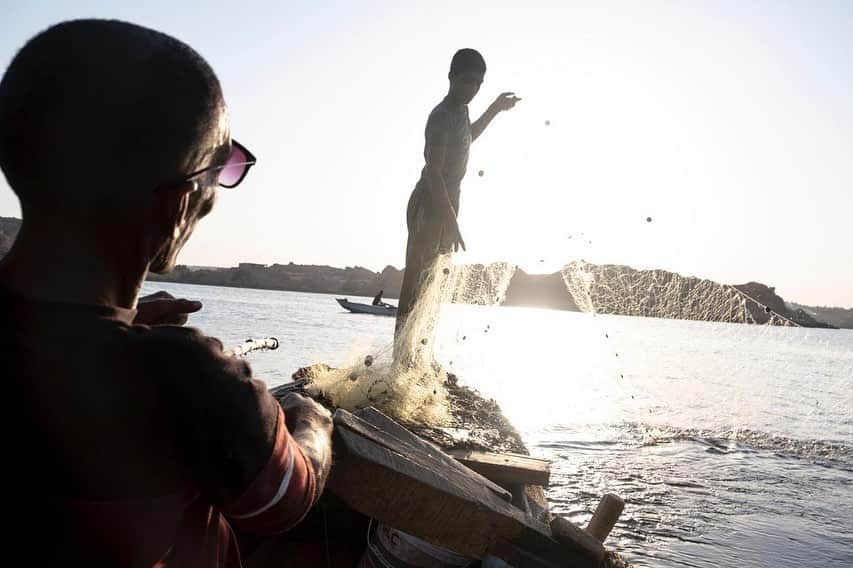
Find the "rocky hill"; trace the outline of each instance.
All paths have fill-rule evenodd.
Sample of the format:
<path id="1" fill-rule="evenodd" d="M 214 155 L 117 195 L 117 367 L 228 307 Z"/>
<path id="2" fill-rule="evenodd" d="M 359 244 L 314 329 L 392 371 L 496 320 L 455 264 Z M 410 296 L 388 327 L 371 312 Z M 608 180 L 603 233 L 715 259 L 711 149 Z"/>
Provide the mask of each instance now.
<path id="1" fill-rule="evenodd" d="M 830 328 L 835 327 L 814 316 L 790 309 L 774 288 L 755 282 L 734 286 L 682 275 L 664 270 L 637 270 L 627 266 L 615 265 L 598 265 L 582 262 L 573 262 L 564 267 L 563 271 L 547 275 L 529 275 L 518 269 L 511 280 L 504 305 L 532 306 L 613 314 L 675 319 Z"/>
<path id="2" fill-rule="evenodd" d="M 848 329 L 853 329 L 853 308 L 829 307 L 807 306 L 794 303 L 790 303 L 789 308 L 800 318 L 818 320 L 839 328 Z"/>
<path id="3" fill-rule="evenodd" d="M 583 262 L 572 262 L 563 269 L 562 274 L 575 303 L 584 311 L 660 318 L 790 326 L 801 325 L 793 320 L 782 299 L 777 296 L 772 288 L 757 283 L 735 286 L 678 274 L 663 270 L 637 270 L 627 266 L 615 265 L 596 265 Z"/>
<path id="4" fill-rule="evenodd" d="M 362 267 L 348 267 L 343 269 L 320 265 L 274 264 L 269 266 L 251 263 L 242 263 L 232 268 L 198 269 L 179 264 L 171 273 L 163 275 L 150 274 L 148 280 L 252 288 L 327 293 L 350 296 L 373 296 L 380 290 L 384 290 L 384 298 L 398 298 L 402 280 L 402 271 L 388 265 L 381 273 L 374 272 Z"/>
<path id="5" fill-rule="evenodd" d="M 812 327 L 853 327 L 853 309 L 809 307 L 785 302 L 772 287 L 755 282 L 737 285 L 722 284 L 663 270 L 639 270 L 619 265 L 596 265 L 580 261 L 568 264 L 562 271 L 549 274 L 528 274 L 505 263 L 467 266 L 456 283 L 453 301 L 468 303 L 500 303 L 505 306 L 522 306 L 663 318 Z M 403 272 L 390 265 L 378 273 L 356 265 L 342 269 L 323 265 L 299 265 L 292 263 L 268 265 L 246 263 L 230 268 L 193 267 L 180 265 L 167 275 L 150 274 L 148 280 L 239 287 L 325 293 L 347 296 L 372 296 L 382 289 L 386 298 L 399 298 Z M 0 257 L 9 249 L 20 227 L 20 219 L 0 217 Z"/>

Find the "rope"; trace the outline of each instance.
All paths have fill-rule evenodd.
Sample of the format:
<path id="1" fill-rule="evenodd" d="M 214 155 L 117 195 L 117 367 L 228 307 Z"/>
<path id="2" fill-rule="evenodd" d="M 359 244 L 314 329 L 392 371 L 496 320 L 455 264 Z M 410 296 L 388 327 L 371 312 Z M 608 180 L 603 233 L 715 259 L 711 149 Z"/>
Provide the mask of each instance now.
<path id="1" fill-rule="evenodd" d="M 242 343 L 225 352 L 226 356 L 242 357 L 253 351 L 266 350 L 276 350 L 279 346 L 279 342 L 277 338 L 273 337 L 261 339 L 255 339 L 249 338 Z"/>

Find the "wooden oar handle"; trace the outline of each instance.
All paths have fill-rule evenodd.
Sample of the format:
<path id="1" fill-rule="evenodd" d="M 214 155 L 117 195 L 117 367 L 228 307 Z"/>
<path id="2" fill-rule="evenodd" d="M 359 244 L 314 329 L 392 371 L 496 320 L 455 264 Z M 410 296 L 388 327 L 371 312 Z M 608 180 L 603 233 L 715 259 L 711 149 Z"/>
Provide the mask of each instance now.
<path id="1" fill-rule="evenodd" d="M 230 356 L 241 357 L 253 351 L 262 350 L 276 350 L 279 346 L 279 342 L 277 338 L 273 337 L 261 339 L 248 339 L 242 343 L 225 352 L 226 355 Z"/>
<path id="2" fill-rule="evenodd" d="M 614 526 L 624 508 L 624 500 L 614 494 L 605 494 L 599 503 L 585 531 L 600 542 L 604 542 Z"/>

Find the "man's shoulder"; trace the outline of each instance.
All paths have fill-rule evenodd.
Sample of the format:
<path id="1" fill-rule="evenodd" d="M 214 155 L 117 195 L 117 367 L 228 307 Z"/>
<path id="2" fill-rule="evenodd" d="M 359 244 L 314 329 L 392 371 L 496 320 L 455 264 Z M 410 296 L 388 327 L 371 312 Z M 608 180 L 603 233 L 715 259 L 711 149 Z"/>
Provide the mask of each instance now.
<path id="1" fill-rule="evenodd" d="M 206 335 L 197 328 L 181 326 L 157 326 L 133 325 L 129 331 L 129 338 L 146 352 L 161 352 L 168 355 L 177 355 L 201 357 L 210 356 L 214 357 L 223 355 L 223 343 L 216 338 Z"/>
<path id="2" fill-rule="evenodd" d="M 274 426 L 276 417 L 274 400 L 267 393 L 267 388 L 264 382 L 253 377 L 251 367 L 244 359 L 225 353 L 219 340 L 193 328 L 172 326 L 153 327 L 135 326 L 130 331 L 138 336 L 139 348 L 136 352 L 145 377 L 154 378 L 162 395 L 171 399 L 173 405 L 182 409 L 188 405 L 202 414 L 198 418 L 220 424 L 239 424 L 249 422 L 266 432 Z"/>
<path id="3" fill-rule="evenodd" d="M 244 380 L 251 377 L 251 369 L 244 360 L 226 354 L 223 350 L 223 344 L 219 339 L 206 335 L 196 328 L 176 326 L 163 326 L 153 327 L 134 325 L 129 330 L 129 337 L 143 365 L 163 369 L 167 375 L 178 375 L 183 379 L 191 377 L 195 380 L 206 383 L 224 380 Z"/>

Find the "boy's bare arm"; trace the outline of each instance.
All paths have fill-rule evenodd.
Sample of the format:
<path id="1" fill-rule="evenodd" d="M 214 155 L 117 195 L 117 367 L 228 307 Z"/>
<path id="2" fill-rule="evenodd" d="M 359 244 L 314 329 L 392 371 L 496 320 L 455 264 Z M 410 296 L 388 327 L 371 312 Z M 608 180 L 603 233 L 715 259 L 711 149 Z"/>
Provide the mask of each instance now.
<path id="1" fill-rule="evenodd" d="M 442 172 L 445 163 L 446 155 L 446 145 L 442 144 L 433 144 L 427 147 L 426 156 L 426 180 L 428 185 L 429 193 L 433 202 L 438 208 L 441 215 L 446 218 L 456 217 L 456 213 L 453 207 L 448 194 Z"/>
<path id="2" fill-rule="evenodd" d="M 461 247 L 465 251 L 465 245 L 459 230 L 455 210 L 450 199 L 442 173 L 446 157 L 446 144 L 433 144 L 427 147 L 426 158 L 426 180 L 430 196 L 454 234 L 451 245 L 455 251 Z"/>
<path id="3" fill-rule="evenodd" d="M 512 109 L 521 98 L 515 96 L 514 92 L 503 92 L 495 100 L 487 109 L 480 118 L 471 124 L 471 128 L 472 140 L 476 140 L 483 132 L 495 116 L 500 112 Z"/>

